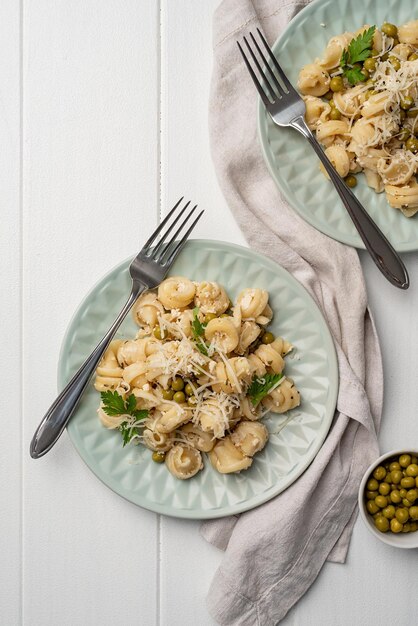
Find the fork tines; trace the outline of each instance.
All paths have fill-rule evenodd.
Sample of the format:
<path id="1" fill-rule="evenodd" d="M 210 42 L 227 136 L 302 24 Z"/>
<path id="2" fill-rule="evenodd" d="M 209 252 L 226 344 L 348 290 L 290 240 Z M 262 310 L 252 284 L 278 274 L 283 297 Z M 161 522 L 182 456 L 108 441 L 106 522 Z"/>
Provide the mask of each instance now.
<path id="1" fill-rule="evenodd" d="M 268 61 L 260 46 L 252 32 L 249 33 L 253 46 L 252 48 L 245 35 L 243 38 L 249 53 L 258 72 L 262 78 L 265 88 L 265 90 L 262 85 L 251 65 L 242 47 L 238 41 L 237 44 L 245 62 L 248 70 L 266 108 L 269 104 L 273 104 L 285 94 L 296 92 L 280 66 L 260 29 L 257 28 L 257 32 L 262 43 L 269 57 L 270 63 Z M 262 63 L 267 71 L 263 71 L 259 58 Z M 258 54 L 258 58 L 253 49 L 254 46 Z M 268 72 L 270 78 L 266 77 Z"/>
<path id="2" fill-rule="evenodd" d="M 192 222 L 191 219 L 197 208 L 197 203 L 189 211 L 190 201 L 177 211 L 185 197 L 182 197 L 176 204 L 162 221 L 145 244 L 142 251 L 145 255 L 163 266 L 170 265 L 183 247 L 192 231 L 204 212 L 204 210 L 200 211 Z M 176 225 L 177 229 L 167 242 L 168 235 L 172 232 Z M 188 228 L 179 241 L 177 239 L 188 225 Z M 154 248 L 150 248 L 156 241 L 159 235 L 159 241 L 155 244 Z M 187 212 L 184 218 L 180 223 L 180 219 L 187 210 Z M 169 223 L 172 217 L 174 218 L 169 225 Z"/>

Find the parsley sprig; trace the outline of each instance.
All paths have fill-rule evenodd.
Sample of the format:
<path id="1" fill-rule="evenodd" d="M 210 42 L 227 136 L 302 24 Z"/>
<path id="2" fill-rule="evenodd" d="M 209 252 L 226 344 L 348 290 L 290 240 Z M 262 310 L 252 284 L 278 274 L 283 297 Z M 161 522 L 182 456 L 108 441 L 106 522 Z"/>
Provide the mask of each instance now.
<path id="1" fill-rule="evenodd" d="M 343 71 L 343 74 L 351 85 L 355 85 L 359 82 L 364 82 L 367 78 L 362 72 L 360 67 L 354 67 L 355 64 L 363 62 L 372 55 L 373 39 L 376 27 L 372 26 L 364 31 L 356 38 L 352 40 L 347 48 L 343 50 L 340 61 L 340 65 Z"/>
<path id="2" fill-rule="evenodd" d="M 199 351 L 203 354 L 207 356 L 208 354 L 207 347 L 202 338 L 204 336 L 204 332 L 207 324 L 200 322 L 198 315 L 199 315 L 199 307 L 195 307 L 193 310 L 193 321 L 191 325 L 192 331 L 193 336 L 196 341 L 196 346 Z"/>
<path id="3" fill-rule="evenodd" d="M 255 375 L 249 387 L 247 392 L 251 399 L 253 406 L 257 406 L 261 400 L 265 397 L 280 380 L 283 376 L 283 374 L 279 373 L 277 374 L 266 374 L 262 377 L 258 377 Z"/>
<path id="4" fill-rule="evenodd" d="M 130 419 L 123 422 L 119 427 L 123 440 L 123 446 L 127 445 L 132 439 L 136 435 L 140 434 L 138 428 L 135 423 L 147 417 L 149 413 L 149 410 L 137 409 L 136 398 L 132 393 L 124 399 L 117 391 L 108 390 L 101 393 L 102 406 L 103 410 L 107 415 L 112 416 L 127 415 Z"/>

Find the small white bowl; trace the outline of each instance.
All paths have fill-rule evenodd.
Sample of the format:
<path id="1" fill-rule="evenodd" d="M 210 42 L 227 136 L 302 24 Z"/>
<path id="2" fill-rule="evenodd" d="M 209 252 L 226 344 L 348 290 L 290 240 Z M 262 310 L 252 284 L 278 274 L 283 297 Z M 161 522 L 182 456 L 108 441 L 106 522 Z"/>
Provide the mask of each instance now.
<path id="1" fill-rule="evenodd" d="M 399 456 L 403 454 L 412 454 L 418 456 L 418 450 L 413 448 L 398 450 L 393 450 L 380 456 L 376 461 L 371 464 L 364 475 L 360 485 L 358 498 L 360 514 L 366 526 L 373 535 L 383 542 L 391 546 L 405 549 L 418 548 L 418 531 L 407 533 L 393 533 L 389 531 L 385 533 L 378 531 L 374 525 L 372 516 L 367 511 L 365 504 L 365 490 L 367 482 L 375 468 L 383 463 L 389 458 Z"/>

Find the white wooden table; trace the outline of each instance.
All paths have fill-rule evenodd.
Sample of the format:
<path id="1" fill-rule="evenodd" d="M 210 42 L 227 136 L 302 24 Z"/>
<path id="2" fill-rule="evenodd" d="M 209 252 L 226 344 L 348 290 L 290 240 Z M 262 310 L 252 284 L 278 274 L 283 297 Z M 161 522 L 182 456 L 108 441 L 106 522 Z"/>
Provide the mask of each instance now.
<path id="1" fill-rule="evenodd" d="M 210 157 L 207 124 L 207 106 L 211 68 L 211 18 L 218 0 L 20 0 L 2 0 L 0 7 L 0 199 L 1 203 L 0 266 L 2 375 L 0 477 L 0 624 L 25 626 L 204 625 L 214 624 L 205 608 L 205 595 L 222 555 L 204 542 L 197 531 L 200 524 L 158 516 L 124 501 L 99 482 L 78 457 L 65 433 L 48 456 L 34 462 L 27 453 L 33 431 L 56 393 L 56 369 L 61 340 L 72 313 L 91 286 L 117 262 L 134 253 L 165 211 L 183 193 L 209 210 L 195 235 L 245 243 L 218 188 Z M 332 626 L 411 623 L 418 611 L 417 552 L 391 549 L 372 538 L 358 520 L 346 565 L 326 565 L 313 587 L 284 620 L 284 625 Z M 417 339 L 418 283 L 418 254 L 405 255 L 413 284 L 407 294 L 394 289 L 380 277 L 368 257 L 361 254 L 370 297 L 382 343 L 386 382 L 384 420 L 380 439 L 382 450 L 418 443 Z"/>

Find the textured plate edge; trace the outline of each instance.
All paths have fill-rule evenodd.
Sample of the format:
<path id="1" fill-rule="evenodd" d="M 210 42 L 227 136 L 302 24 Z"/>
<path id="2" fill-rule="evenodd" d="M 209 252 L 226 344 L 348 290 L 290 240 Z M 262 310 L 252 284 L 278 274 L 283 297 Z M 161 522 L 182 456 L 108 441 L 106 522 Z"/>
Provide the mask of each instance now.
<path id="1" fill-rule="evenodd" d="M 270 270 L 284 274 L 303 298 L 309 300 L 322 328 L 325 339 L 325 347 L 330 365 L 330 386 L 325 411 L 323 431 L 316 443 L 309 452 L 307 464 L 294 474 L 274 493 L 267 492 L 254 501 L 246 502 L 216 510 L 184 510 L 180 509 L 174 512 L 170 507 L 168 511 L 164 505 L 154 504 L 150 506 L 143 502 L 136 501 L 123 494 L 103 479 L 88 462 L 88 455 L 83 456 L 77 445 L 79 438 L 69 422 L 66 430 L 70 440 L 78 455 L 93 474 L 108 488 L 120 497 L 135 505 L 155 513 L 175 518 L 200 520 L 220 518 L 238 514 L 256 508 L 280 494 L 298 479 L 309 467 L 318 453 L 330 430 L 335 412 L 339 387 L 339 377 L 337 357 L 333 339 L 324 316 L 315 301 L 303 285 L 286 270 L 270 258 L 256 252 L 250 248 L 219 240 L 197 239 L 190 239 L 185 246 L 208 246 L 223 249 L 229 249 L 239 251 L 253 257 L 254 260 L 270 266 Z M 70 330 L 73 324 L 81 314 L 85 304 L 103 281 L 130 261 L 131 256 L 116 265 L 103 275 L 86 294 L 71 317 L 64 335 L 59 355 L 57 376 L 58 392 L 66 385 L 63 374 L 63 358 L 71 339 Z"/>
<path id="2" fill-rule="evenodd" d="M 265 119 L 268 114 L 259 96 L 257 96 L 257 132 L 263 158 L 274 181 L 284 199 L 297 213 L 301 218 L 320 232 L 331 238 L 343 244 L 362 250 L 367 250 L 359 235 L 354 237 L 342 235 L 338 236 L 328 230 L 325 223 L 320 227 L 314 219 L 310 219 L 310 215 L 303 213 L 297 203 L 290 200 L 280 180 L 277 175 L 278 170 L 274 162 L 272 151 L 267 148 L 269 143 Z M 282 44 L 282 40 L 288 37 L 288 28 L 292 25 L 297 25 L 298 21 L 311 13 L 315 12 L 317 6 L 320 6 L 325 0 L 313 0 L 312 2 L 300 10 L 290 21 L 284 30 L 275 41 L 272 47 L 273 51 Z M 391 244 L 398 253 L 411 252 L 418 251 L 418 241 L 407 243 L 397 243 L 391 242 Z"/>

